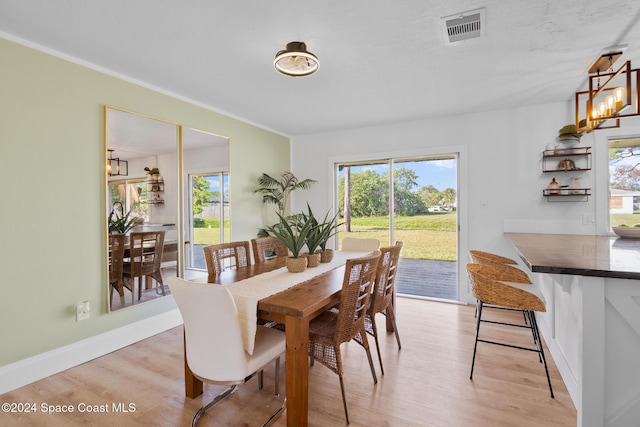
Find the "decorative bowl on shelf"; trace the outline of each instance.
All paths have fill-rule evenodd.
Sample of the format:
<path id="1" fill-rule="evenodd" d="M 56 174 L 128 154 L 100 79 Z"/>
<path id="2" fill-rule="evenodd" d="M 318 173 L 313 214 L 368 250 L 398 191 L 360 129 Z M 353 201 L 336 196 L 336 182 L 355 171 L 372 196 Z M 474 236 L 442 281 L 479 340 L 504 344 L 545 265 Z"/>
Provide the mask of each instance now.
<path id="1" fill-rule="evenodd" d="M 640 227 L 618 226 L 613 226 L 612 228 L 615 234 L 621 237 L 626 238 L 636 238 L 640 239 Z"/>

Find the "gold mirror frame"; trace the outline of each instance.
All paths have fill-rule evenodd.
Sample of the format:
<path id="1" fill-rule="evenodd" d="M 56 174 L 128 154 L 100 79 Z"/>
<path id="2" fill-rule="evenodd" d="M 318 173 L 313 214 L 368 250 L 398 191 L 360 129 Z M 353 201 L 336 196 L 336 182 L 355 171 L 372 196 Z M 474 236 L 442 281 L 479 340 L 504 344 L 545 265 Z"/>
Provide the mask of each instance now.
<path id="1" fill-rule="evenodd" d="M 130 211 L 137 216 L 144 218 L 144 222 L 136 225 L 131 231 L 142 231 L 165 230 L 165 251 L 162 262 L 164 278 L 172 272 L 181 277 L 185 277 L 185 242 L 185 238 L 187 203 L 185 180 L 184 151 L 192 146 L 196 149 L 207 149 L 205 144 L 213 144 L 211 138 L 226 142 L 226 157 L 224 161 L 228 172 L 228 138 L 218 136 L 212 133 L 185 127 L 179 124 L 116 107 L 104 105 L 104 182 L 106 210 L 105 232 L 107 236 L 106 268 L 107 312 L 135 306 L 145 301 L 152 301 L 169 294 L 168 287 L 164 282 L 164 296 L 155 280 L 135 279 L 134 293 L 124 287 L 124 306 L 117 290 L 112 291 L 109 275 L 110 254 L 109 243 L 110 226 L 109 215 L 113 210 L 113 200 L 124 200 L 124 217 Z M 124 167 L 120 171 L 129 175 L 115 175 L 114 159 L 128 163 L 127 172 Z M 148 179 L 146 168 L 159 168 L 161 177 Z M 138 283 L 143 283 L 143 298 L 137 301 Z M 118 195 L 114 198 L 115 190 L 112 186 L 115 182 Z M 208 141 L 199 134 L 211 136 Z M 109 176 L 109 165 L 114 175 Z M 213 169 L 224 167 L 216 164 Z M 207 169 L 201 165 L 199 169 Z M 186 170 L 192 169 L 187 165 Z"/>

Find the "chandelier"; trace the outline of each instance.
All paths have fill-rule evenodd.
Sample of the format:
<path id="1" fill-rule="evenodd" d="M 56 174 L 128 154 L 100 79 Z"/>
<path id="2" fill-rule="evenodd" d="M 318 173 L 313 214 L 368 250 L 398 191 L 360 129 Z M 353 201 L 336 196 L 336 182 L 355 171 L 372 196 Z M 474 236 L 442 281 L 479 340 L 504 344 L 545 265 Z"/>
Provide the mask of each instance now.
<path id="1" fill-rule="evenodd" d="M 113 149 L 108 149 L 109 155 L 106 165 L 106 171 L 109 176 L 128 176 L 128 161 L 117 158 L 113 158 Z"/>
<path id="2" fill-rule="evenodd" d="M 638 107 L 638 88 L 640 84 L 639 69 L 631 69 L 630 61 L 627 61 L 615 72 L 612 65 L 623 55 L 621 51 L 606 53 L 597 58 L 588 70 L 589 76 L 589 87 L 587 91 L 577 91 L 575 97 L 576 127 L 578 132 L 587 132 L 598 129 L 615 128 L 620 127 L 620 119 L 640 115 L 640 111 Z"/>

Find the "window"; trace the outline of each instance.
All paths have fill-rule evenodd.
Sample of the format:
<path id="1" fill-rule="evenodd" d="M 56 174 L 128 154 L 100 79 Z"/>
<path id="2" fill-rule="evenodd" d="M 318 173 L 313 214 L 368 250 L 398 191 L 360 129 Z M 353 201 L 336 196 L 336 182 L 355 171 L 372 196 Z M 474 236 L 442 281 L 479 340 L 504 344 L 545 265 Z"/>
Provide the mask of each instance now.
<path id="1" fill-rule="evenodd" d="M 132 211 L 132 216 L 136 216 L 144 218 L 145 222 L 149 221 L 147 198 L 147 182 L 143 179 L 136 179 L 132 180 L 126 180 L 110 181 L 108 185 L 109 203 L 109 212 L 111 212 L 115 203 L 121 202 L 125 212 Z"/>
<path id="2" fill-rule="evenodd" d="M 640 224 L 640 136 L 631 138 L 615 139 L 609 140 L 609 225 L 612 226 Z"/>

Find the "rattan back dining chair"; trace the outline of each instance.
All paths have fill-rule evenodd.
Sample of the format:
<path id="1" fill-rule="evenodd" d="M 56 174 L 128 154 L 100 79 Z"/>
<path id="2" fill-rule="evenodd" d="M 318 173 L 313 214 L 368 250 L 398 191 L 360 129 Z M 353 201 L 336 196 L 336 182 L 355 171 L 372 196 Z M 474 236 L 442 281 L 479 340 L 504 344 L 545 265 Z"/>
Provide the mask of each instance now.
<path id="1" fill-rule="evenodd" d="M 251 239 L 251 242 L 254 259 L 254 263 L 261 263 L 273 258 L 286 257 L 290 254 L 286 246 L 274 237 L 270 236 L 268 237 L 262 237 Z"/>
<path id="2" fill-rule="evenodd" d="M 129 236 L 129 258 L 123 262 L 123 283 L 134 295 L 135 279 L 138 278 L 138 300 L 140 300 L 143 286 L 143 277 L 149 277 L 156 280 L 156 293 L 164 295 L 166 294 L 163 283 L 163 278 L 161 270 L 161 262 L 163 254 L 165 231 L 162 230 L 158 231 L 136 232 L 131 232 Z M 135 304 L 135 298 L 132 294 L 133 301 Z"/>
<path id="3" fill-rule="evenodd" d="M 358 335 L 362 336 L 361 344 L 366 352 L 374 383 L 378 383 L 365 330 L 364 323 L 372 288 L 375 282 L 378 261 L 381 255 L 380 251 L 376 251 L 363 257 L 347 260 L 340 299 L 339 308 L 326 311 L 309 323 L 309 354 L 311 358 L 323 364 L 339 376 L 346 421 L 349 422 L 343 377 L 344 373 L 342 356 L 340 347 L 342 343 L 349 342 Z"/>
<path id="4" fill-rule="evenodd" d="M 364 323 L 366 332 L 373 336 L 375 342 L 382 375 L 384 375 L 384 371 L 382 361 L 375 318 L 376 314 L 381 313 L 391 322 L 396 338 L 398 349 L 401 349 L 401 343 L 396 323 L 394 305 L 395 284 L 400 254 L 403 245 L 403 241 L 397 241 L 395 245 L 386 247 L 380 248 L 381 255 L 378 263 L 375 283 L 372 289 L 372 292 Z M 360 334 L 354 339 L 360 343 L 361 341 Z"/>
<path id="5" fill-rule="evenodd" d="M 110 296 L 111 304 L 112 302 L 114 288 L 120 296 L 121 306 L 124 307 L 124 304 L 123 265 L 126 241 L 126 234 L 109 234 L 109 276 Z"/>
<path id="6" fill-rule="evenodd" d="M 551 397 L 554 397 L 541 337 L 538 329 L 535 312 L 546 312 L 546 305 L 544 297 L 538 288 L 528 283 L 514 281 L 512 276 L 502 268 L 490 265 L 476 264 L 467 264 L 467 269 L 469 276 L 472 293 L 479 302 L 478 307 L 475 341 L 471 368 L 470 379 L 473 379 L 473 374 L 478 342 L 481 342 L 535 352 L 538 354 L 539 360 L 544 365 Z M 482 322 L 531 329 L 535 348 L 525 347 L 511 344 L 500 341 L 494 341 L 480 338 L 480 326 Z M 521 310 L 526 314 L 528 321 L 526 325 L 486 320 L 482 319 L 484 304 L 489 304 Z"/>
<path id="7" fill-rule="evenodd" d="M 249 241 L 236 241 L 238 242 L 223 243 L 206 246 L 203 249 L 208 272 L 209 280 L 211 280 L 220 274 L 224 270 L 228 268 L 247 267 L 250 263 Z"/>
<path id="8" fill-rule="evenodd" d="M 341 251 L 366 252 L 372 252 L 378 249 L 380 245 L 380 240 L 373 238 L 365 238 L 345 237 L 341 243 Z"/>
<path id="9" fill-rule="evenodd" d="M 185 351 L 187 365 L 196 377 L 206 383 L 228 386 L 209 403 L 202 406 L 194 416 L 191 426 L 195 426 L 202 416 L 236 391 L 238 385 L 245 383 L 257 373 L 259 374 L 259 388 L 262 389 L 262 373 L 263 367 L 275 360 L 275 394 L 279 395 L 280 356 L 285 352 L 285 334 L 280 330 L 258 326 L 255 337 L 255 346 L 252 354 L 248 354 L 244 348 L 240 322 L 235 302 L 229 290 L 225 287 L 187 281 L 177 277 L 168 277 L 168 285 L 183 319 Z M 286 396 L 281 406 L 262 426 L 269 425 L 279 417 L 285 409 Z"/>

